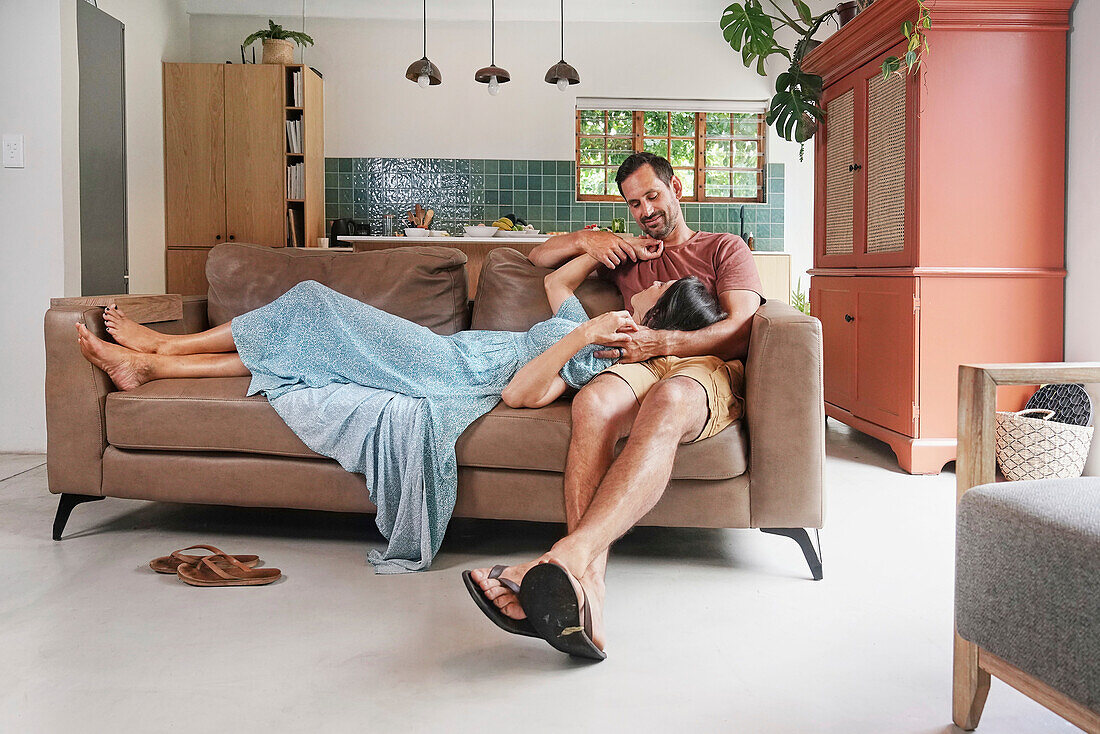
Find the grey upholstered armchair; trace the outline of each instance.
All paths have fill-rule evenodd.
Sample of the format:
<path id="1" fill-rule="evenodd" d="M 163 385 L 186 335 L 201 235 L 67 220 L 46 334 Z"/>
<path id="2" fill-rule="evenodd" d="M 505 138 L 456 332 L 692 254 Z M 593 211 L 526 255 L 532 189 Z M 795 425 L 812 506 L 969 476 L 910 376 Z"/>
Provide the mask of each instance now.
<path id="1" fill-rule="evenodd" d="M 996 676 L 1088 732 L 1100 732 L 1100 477 L 996 483 L 994 445 L 996 389 L 999 385 L 1031 385 L 1049 382 L 1100 383 L 1100 363 L 960 365 L 959 388 L 957 481 L 958 492 L 956 558 L 953 718 L 957 726 L 969 730 L 976 728 L 990 687 L 990 675 Z"/>

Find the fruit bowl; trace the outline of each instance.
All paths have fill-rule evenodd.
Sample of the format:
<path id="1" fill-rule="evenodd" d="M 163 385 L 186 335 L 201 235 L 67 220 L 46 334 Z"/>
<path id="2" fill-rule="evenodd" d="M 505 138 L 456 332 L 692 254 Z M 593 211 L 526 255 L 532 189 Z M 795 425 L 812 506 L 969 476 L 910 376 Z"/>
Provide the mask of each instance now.
<path id="1" fill-rule="evenodd" d="M 494 226 L 465 226 L 464 229 L 466 236 L 471 237 L 480 237 L 482 238 L 491 237 L 497 234 L 498 228 Z"/>

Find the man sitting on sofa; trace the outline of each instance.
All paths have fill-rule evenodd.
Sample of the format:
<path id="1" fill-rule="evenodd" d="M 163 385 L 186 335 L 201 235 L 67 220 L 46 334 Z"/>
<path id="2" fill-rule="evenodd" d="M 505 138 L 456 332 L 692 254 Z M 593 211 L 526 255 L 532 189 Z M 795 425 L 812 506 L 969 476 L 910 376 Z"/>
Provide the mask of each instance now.
<path id="1" fill-rule="evenodd" d="M 616 178 L 619 190 L 645 237 L 630 241 L 609 232 L 585 230 L 551 238 L 530 252 L 532 264 L 554 268 L 583 252 L 602 263 L 601 274 L 617 284 L 627 305 L 634 294 L 655 283 L 695 275 L 717 295 L 727 318 L 699 331 L 658 331 L 641 328 L 622 351 L 619 363 L 594 378 L 572 401 L 572 431 L 564 477 L 568 534 L 541 558 L 514 567 L 473 570 L 474 580 L 505 616 L 518 620 L 527 617 L 514 590 L 534 565 L 552 560 L 569 572 L 579 600 L 586 600 L 592 623 L 592 641 L 602 651 L 604 644 L 602 621 L 605 569 L 609 545 L 632 527 L 657 503 L 669 481 L 678 444 L 707 439 L 741 417 L 743 406 L 743 363 L 746 356 L 752 317 L 763 301 L 760 279 L 747 245 L 736 235 L 694 232 L 685 224 L 679 200 L 684 190 L 667 159 L 648 153 L 634 153 L 619 167 Z M 630 435 L 618 459 L 613 454 L 618 439 Z M 598 355 L 615 358 L 620 349 Z"/>

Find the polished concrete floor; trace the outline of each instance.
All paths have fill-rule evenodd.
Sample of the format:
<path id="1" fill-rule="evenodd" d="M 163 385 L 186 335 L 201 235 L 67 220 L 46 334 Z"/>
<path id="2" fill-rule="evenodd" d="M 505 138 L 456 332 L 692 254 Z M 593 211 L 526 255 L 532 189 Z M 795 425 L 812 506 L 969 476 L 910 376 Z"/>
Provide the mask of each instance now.
<path id="1" fill-rule="evenodd" d="M 572 661 L 538 640 L 509 636 L 493 627 L 472 604 L 459 578 L 461 569 L 532 557 L 554 542 L 558 526 L 456 520 L 431 571 L 407 576 L 375 576 L 364 555 L 381 540 L 367 516 L 146 503 L 113 499 L 76 507 L 62 543 L 49 539 L 56 499 L 47 492 L 44 456 L 0 454 L 0 732 L 304 731 L 451 732 L 804 732 L 936 734 L 957 731 L 950 723 L 954 474 L 917 478 L 900 473 L 886 446 L 830 421 L 828 433 L 828 511 L 823 533 L 825 581 L 812 582 L 794 542 L 748 530 L 638 529 L 615 545 L 608 575 L 608 659 L 599 665 Z M 268 587 L 199 589 L 149 571 L 147 560 L 195 542 L 209 542 L 229 551 L 257 553 L 286 575 Z M 988 734 L 1077 731 L 1067 723 L 995 679 L 979 731 Z"/>

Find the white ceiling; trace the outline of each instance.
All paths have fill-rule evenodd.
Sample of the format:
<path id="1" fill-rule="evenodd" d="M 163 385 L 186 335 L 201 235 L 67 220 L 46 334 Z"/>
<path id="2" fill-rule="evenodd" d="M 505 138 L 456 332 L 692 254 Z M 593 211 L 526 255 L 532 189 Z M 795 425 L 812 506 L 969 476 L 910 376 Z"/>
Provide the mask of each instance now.
<path id="1" fill-rule="evenodd" d="M 421 19 L 422 3 L 415 0 L 187 0 L 187 9 L 190 14 L 277 16 L 301 17 L 304 5 L 306 17 L 400 19 Z M 566 22 L 707 22 L 717 24 L 729 0 L 564 0 Z M 497 0 L 496 5 L 496 18 L 503 21 L 557 21 L 559 17 L 559 2 L 555 0 Z M 427 0 L 428 20 L 488 20 L 490 16 L 490 0 Z"/>

